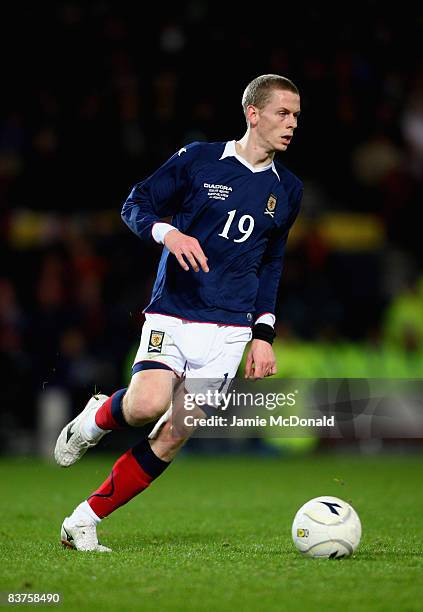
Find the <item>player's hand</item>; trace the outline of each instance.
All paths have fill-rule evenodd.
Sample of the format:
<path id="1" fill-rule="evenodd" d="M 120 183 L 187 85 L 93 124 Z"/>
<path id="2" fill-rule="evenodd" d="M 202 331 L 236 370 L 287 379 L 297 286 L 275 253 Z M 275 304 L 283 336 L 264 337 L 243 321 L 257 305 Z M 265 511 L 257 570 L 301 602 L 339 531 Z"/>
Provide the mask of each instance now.
<path id="1" fill-rule="evenodd" d="M 189 270 L 188 262 L 194 271 L 198 272 L 200 268 L 205 272 L 210 272 L 207 263 L 207 259 L 197 239 L 182 233 L 179 230 L 175 229 L 168 232 L 164 238 L 164 243 L 167 248 L 176 258 L 181 266 L 185 271 Z"/>
<path id="2" fill-rule="evenodd" d="M 252 342 L 251 347 L 247 355 L 245 371 L 245 378 L 254 379 L 259 379 L 270 376 L 277 373 L 276 361 L 272 346 L 271 344 L 263 340 L 255 339 Z"/>

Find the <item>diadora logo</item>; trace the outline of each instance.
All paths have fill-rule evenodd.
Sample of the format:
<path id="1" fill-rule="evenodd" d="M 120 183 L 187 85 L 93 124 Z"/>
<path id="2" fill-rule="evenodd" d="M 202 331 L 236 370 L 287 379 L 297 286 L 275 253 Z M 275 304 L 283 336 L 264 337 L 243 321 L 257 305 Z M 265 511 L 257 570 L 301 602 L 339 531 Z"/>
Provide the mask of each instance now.
<path id="1" fill-rule="evenodd" d="M 204 183 L 204 188 L 213 189 L 218 189 L 226 191 L 232 191 L 232 188 L 228 186 Z"/>
<path id="2" fill-rule="evenodd" d="M 204 183 L 203 187 L 208 190 L 208 197 L 212 199 L 216 199 L 223 200 L 227 199 L 232 191 L 232 187 L 224 185 L 218 184 L 214 184 Z"/>

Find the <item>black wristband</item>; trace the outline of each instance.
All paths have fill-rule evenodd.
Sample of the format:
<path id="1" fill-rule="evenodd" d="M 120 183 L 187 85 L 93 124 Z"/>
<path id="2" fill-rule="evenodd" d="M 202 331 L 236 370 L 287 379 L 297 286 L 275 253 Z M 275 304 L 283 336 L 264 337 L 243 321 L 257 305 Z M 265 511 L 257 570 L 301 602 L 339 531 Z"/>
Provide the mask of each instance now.
<path id="1" fill-rule="evenodd" d="M 253 326 L 252 333 L 252 339 L 258 339 L 263 340 L 271 344 L 273 344 L 274 339 L 276 334 L 272 326 L 263 323 L 259 323 Z"/>

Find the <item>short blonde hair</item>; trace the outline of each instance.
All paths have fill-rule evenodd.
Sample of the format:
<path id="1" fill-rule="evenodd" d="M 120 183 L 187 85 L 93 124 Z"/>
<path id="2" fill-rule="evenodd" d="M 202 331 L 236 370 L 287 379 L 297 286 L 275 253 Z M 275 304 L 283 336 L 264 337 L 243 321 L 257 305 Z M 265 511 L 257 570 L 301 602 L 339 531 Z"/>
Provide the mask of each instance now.
<path id="1" fill-rule="evenodd" d="M 242 98 L 242 104 L 245 115 L 250 104 L 260 109 L 264 107 L 270 98 L 272 92 L 276 89 L 289 91 L 295 94 L 299 95 L 299 91 L 295 84 L 288 78 L 274 74 L 266 74 L 257 77 L 246 86 Z"/>

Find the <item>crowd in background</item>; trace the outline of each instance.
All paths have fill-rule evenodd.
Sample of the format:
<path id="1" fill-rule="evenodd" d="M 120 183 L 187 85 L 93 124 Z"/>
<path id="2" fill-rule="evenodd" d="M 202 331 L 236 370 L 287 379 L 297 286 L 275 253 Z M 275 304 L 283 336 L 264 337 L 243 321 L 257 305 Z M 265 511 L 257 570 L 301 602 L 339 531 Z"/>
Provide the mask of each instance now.
<path id="1" fill-rule="evenodd" d="M 120 223 L 120 209 L 133 184 L 150 173 L 183 145 L 195 140 L 223 141 L 241 137 L 245 129 L 240 100 L 245 85 L 260 73 L 273 72 L 292 78 L 302 92 L 302 116 L 294 139 L 282 161 L 305 181 L 305 194 L 300 222 L 303 228 L 288 250 L 277 313 L 279 336 L 315 341 L 396 342 L 408 350 L 420 349 L 423 339 L 423 302 L 420 278 L 422 259 L 419 207 L 423 193 L 423 57 L 418 47 L 423 21 L 404 12 L 381 11 L 377 2 L 369 2 L 365 13 L 334 14 L 334 8 L 301 7 L 301 13 L 289 15 L 288 7 L 264 9 L 251 19 L 229 12 L 222 2 L 191 1 L 166 8 L 151 6 L 147 15 L 142 4 L 65 2 L 9 6 L 1 21 L 1 54 L 4 62 L 0 128 L 0 226 L 2 235 L 0 281 L 0 358 L 4 380 L 1 429 L 34 426 L 34 405 L 47 384 L 70 389 L 76 413 L 92 391 L 110 392 L 126 384 L 128 356 L 137 343 L 160 252 L 158 245 L 144 245 Z M 326 215 L 355 213 L 377 220 L 383 238 L 370 247 L 349 248 L 326 241 L 315 229 Z M 30 210 L 39 226 L 25 242 L 16 239 Z"/>

